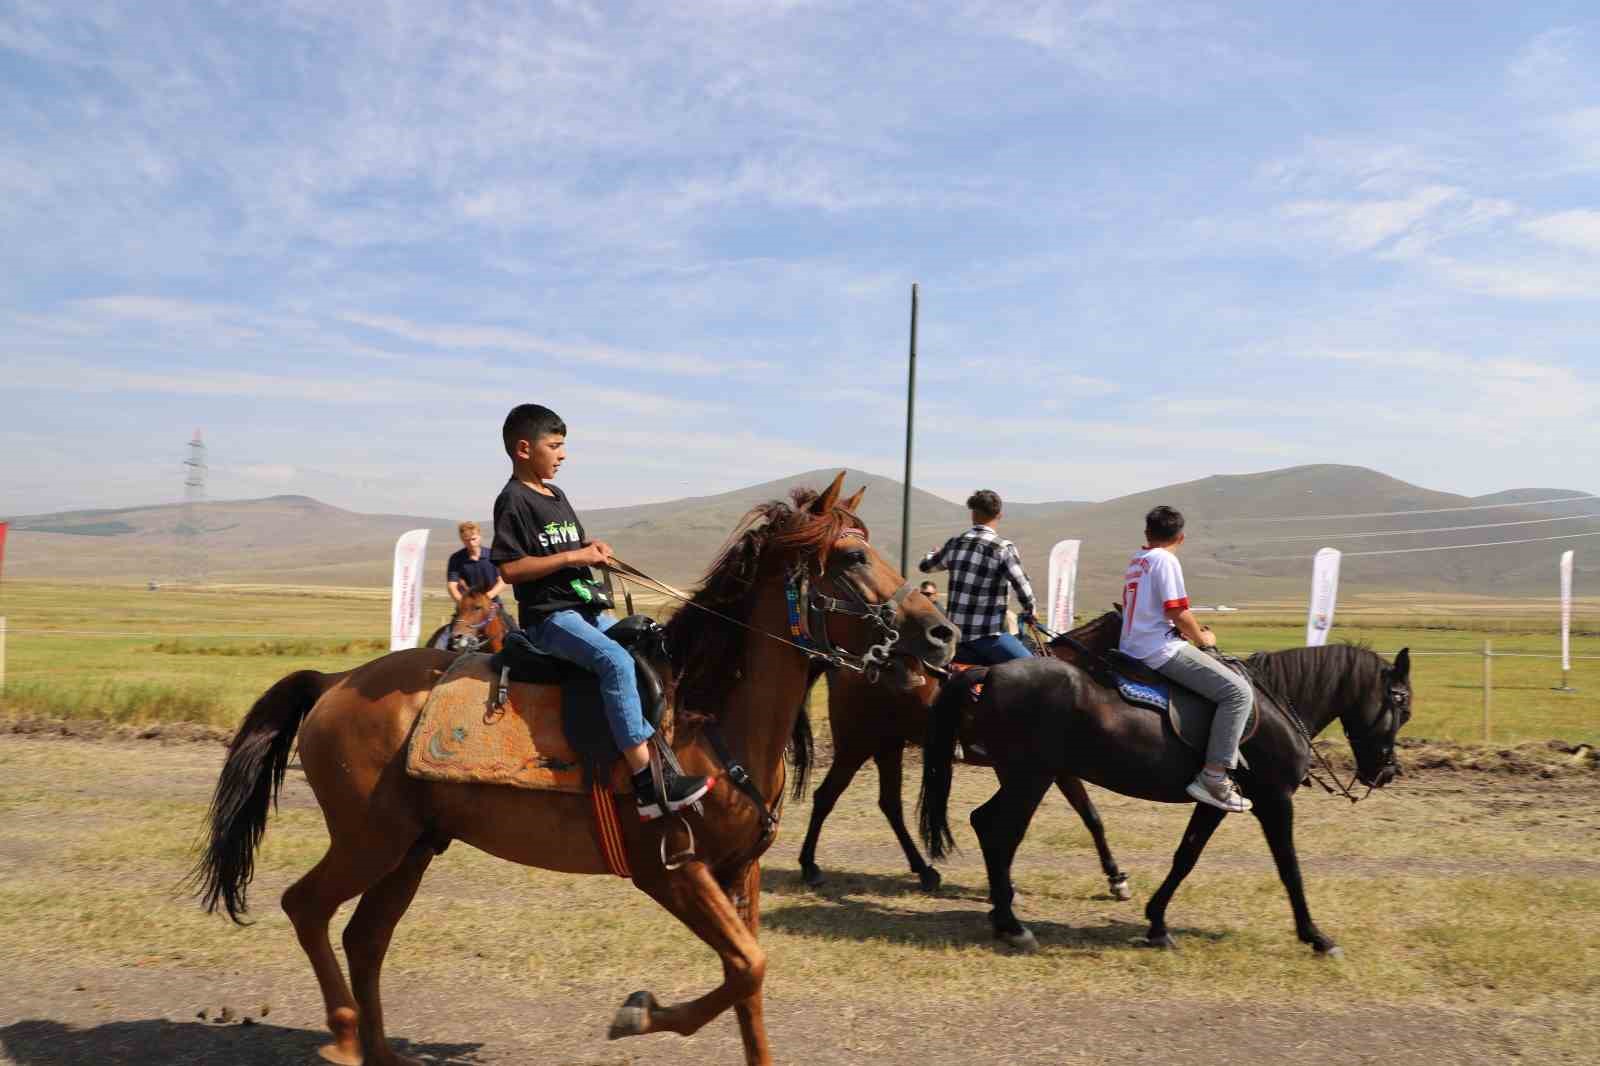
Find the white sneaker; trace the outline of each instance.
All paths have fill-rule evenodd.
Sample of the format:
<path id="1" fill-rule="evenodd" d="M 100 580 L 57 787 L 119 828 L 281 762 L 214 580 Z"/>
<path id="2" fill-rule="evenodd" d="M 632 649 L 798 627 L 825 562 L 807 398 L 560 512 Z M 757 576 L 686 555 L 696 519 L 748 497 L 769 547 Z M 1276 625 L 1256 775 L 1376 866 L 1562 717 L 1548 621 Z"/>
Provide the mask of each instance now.
<path id="1" fill-rule="evenodd" d="M 1196 801 L 1206 803 L 1230 813 L 1241 813 L 1250 811 L 1254 804 L 1238 791 L 1231 777 L 1226 774 L 1213 776 L 1202 771 L 1186 788 L 1187 794 Z"/>

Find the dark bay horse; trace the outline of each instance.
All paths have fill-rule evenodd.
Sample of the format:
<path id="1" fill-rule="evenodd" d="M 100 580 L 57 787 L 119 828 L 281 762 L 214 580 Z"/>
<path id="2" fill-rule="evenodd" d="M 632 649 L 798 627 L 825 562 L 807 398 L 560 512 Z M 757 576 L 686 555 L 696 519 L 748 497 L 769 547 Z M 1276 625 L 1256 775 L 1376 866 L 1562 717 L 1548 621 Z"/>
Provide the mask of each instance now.
<path id="1" fill-rule="evenodd" d="M 833 750 L 831 767 L 814 793 L 809 827 L 798 859 L 805 884 L 818 888 L 826 879 L 815 859 L 822 826 L 859 769 L 871 758 L 878 770 L 879 806 L 903 850 L 910 868 L 926 891 L 937 891 L 942 881 L 938 870 L 924 860 L 904 822 L 902 796 L 902 768 L 906 743 L 921 744 L 928 731 L 929 711 L 939 691 L 939 681 L 930 674 L 922 685 L 908 692 L 868 683 L 863 677 L 842 670 L 828 671 L 828 713 Z M 1119 867 L 1109 847 L 1099 813 L 1080 780 L 1065 773 L 1056 779 L 1057 786 L 1073 807 L 1092 836 L 1112 897 L 1121 901 L 1132 898 L 1127 876 Z"/>
<path id="2" fill-rule="evenodd" d="M 1001 789 L 970 816 L 984 855 L 990 886 L 992 930 L 997 938 L 1026 951 L 1035 947 L 1034 937 L 1012 913 L 1011 863 L 1039 801 L 1059 774 L 1071 774 L 1122 794 L 1159 802 L 1192 803 L 1184 788 L 1201 766 L 1202 756 L 1175 736 L 1164 715 L 1125 704 L 1086 657 L 1068 649 L 1076 663 L 1038 657 L 967 672 L 945 686 L 932 710 L 926 747 L 920 828 L 935 859 L 952 843 L 947 814 L 954 743 L 963 719 L 993 757 Z M 1339 718 L 1356 757 L 1358 780 L 1372 789 L 1384 786 L 1399 772 L 1394 753 L 1395 735 L 1410 717 L 1409 651 L 1402 649 L 1392 665 L 1364 646 L 1338 645 L 1260 653 L 1249 660 L 1258 684 L 1259 727 L 1242 749 L 1250 767 L 1240 766 L 1234 775 L 1241 791 L 1250 798 L 1292 906 L 1298 937 L 1321 954 L 1340 954 L 1340 948 L 1314 924 L 1307 905 L 1293 837 L 1293 794 L 1309 773 L 1313 757 L 1310 738 Z M 1166 924 L 1167 905 L 1225 815 L 1210 804 L 1196 804 L 1170 872 L 1146 906 L 1146 943 L 1163 948 L 1175 946 Z M 1086 627 L 1101 633 L 1095 652 L 1114 645 L 1121 615 L 1112 612 Z M 971 686 L 982 680 L 982 693 L 974 702 Z"/>
<path id="3" fill-rule="evenodd" d="M 468 591 L 457 601 L 452 618 L 444 625 L 440 627 L 423 643 L 423 647 L 459 652 L 478 651 L 497 653 L 502 650 L 505 636 L 510 627 L 506 616 L 497 604 L 483 591 Z"/>
<path id="4" fill-rule="evenodd" d="M 763 504 L 748 514 L 692 601 L 666 624 L 678 712 L 673 746 L 687 772 L 719 775 L 701 810 L 646 823 L 625 815 L 620 822 L 633 882 L 709 945 L 722 961 L 723 981 L 713 991 L 686 1003 L 662 1007 L 646 991 L 632 994 L 617 1013 L 611 1037 L 665 1031 L 689 1035 L 730 1007 L 735 1008 L 748 1064 L 772 1063 L 763 1017 L 764 954 L 757 941 L 761 856 L 776 834 L 776 814 L 768 806 L 784 789 L 784 752 L 794 732 L 811 656 L 788 639 L 789 593 L 801 584 L 857 611 L 824 609 L 829 641 L 867 663 L 859 648 L 942 666 L 954 654 L 955 628 L 872 548 L 855 510 L 861 495 L 840 503 L 841 474 L 826 491 Z M 435 854 L 455 839 L 514 862 L 575 874 L 607 874 L 589 795 L 421 780 L 405 774 L 407 736 L 429 691 L 456 656 L 429 648 L 392 653 L 344 674 L 300 671 L 281 680 L 257 701 L 231 742 L 211 807 L 208 847 L 195 872 L 202 904 L 211 911 L 220 905 L 236 920 L 245 910 L 254 857 L 298 732 L 301 765 L 327 822 L 330 844 L 325 855 L 281 900 L 317 976 L 334 1041 L 322 1054 L 336 1063 L 390 1066 L 403 1061 L 386 1041 L 378 979 L 391 936 Z M 341 902 L 362 896 L 343 937 L 352 983 L 347 984 L 329 940 L 329 921 Z M 694 830 L 693 858 L 668 870 L 661 856 L 687 842 L 686 825 Z M 885 680 L 910 686 L 912 668 L 884 668 Z M 718 745 L 749 778 L 728 769 Z"/>

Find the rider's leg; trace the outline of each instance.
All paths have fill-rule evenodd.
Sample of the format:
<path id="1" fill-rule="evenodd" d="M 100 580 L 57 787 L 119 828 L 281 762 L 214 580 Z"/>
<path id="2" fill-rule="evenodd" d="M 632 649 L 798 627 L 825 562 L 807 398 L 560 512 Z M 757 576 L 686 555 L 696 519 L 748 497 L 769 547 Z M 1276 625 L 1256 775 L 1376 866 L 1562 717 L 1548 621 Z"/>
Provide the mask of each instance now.
<path id="1" fill-rule="evenodd" d="M 1227 774 L 1237 763 L 1239 742 L 1250 713 L 1253 694 L 1248 682 L 1213 657 L 1185 643 L 1159 670 L 1164 676 L 1214 701 L 1217 706 L 1207 746 L 1205 768 L 1189 789 L 1192 796 L 1236 812 L 1250 809 L 1250 804 L 1232 786 Z M 1210 798 L 1199 794 L 1203 790 Z"/>
<path id="2" fill-rule="evenodd" d="M 649 769 L 648 742 L 654 731 L 644 719 L 637 689 L 636 667 L 630 653 L 603 633 L 598 623 L 593 623 L 574 610 L 564 610 L 549 614 L 539 625 L 534 639 L 541 650 L 589 670 L 598 676 L 604 708 L 612 735 L 633 777 L 635 794 L 642 817 L 651 818 L 664 813 L 662 804 L 657 801 L 655 783 Z M 667 793 L 665 809 L 675 809 L 695 801 L 709 789 L 709 779 L 680 777 L 663 766 L 663 782 Z"/>

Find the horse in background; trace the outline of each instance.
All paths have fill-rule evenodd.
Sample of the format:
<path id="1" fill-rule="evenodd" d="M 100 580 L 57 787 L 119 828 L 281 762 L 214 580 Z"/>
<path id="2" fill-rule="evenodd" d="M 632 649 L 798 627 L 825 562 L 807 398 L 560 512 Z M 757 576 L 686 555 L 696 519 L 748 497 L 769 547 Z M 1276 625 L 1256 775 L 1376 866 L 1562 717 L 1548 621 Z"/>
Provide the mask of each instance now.
<path id="1" fill-rule="evenodd" d="M 819 888 L 826 879 L 815 858 L 823 825 L 860 768 L 871 758 L 878 770 L 879 807 L 899 842 L 911 870 L 925 891 L 935 892 L 943 882 L 939 870 L 924 860 L 905 824 L 902 799 L 904 750 L 907 743 L 921 745 L 928 731 L 929 711 L 940 691 L 940 682 L 930 674 L 915 690 L 903 691 L 867 683 L 865 679 L 839 670 L 827 671 L 829 720 L 833 752 L 832 763 L 814 794 L 810 822 L 799 856 L 803 883 Z M 1128 876 L 1118 865 L 1108 845 L 1101 816 L 1080 780 L 1064 773 L 1054 780 L 1091 835 L 1112 897 L 1120 901 L 1133 898 Z M 972 749 L 967 748 L 968 761 L 974 761 Z"/>
<path id="2" fill-rule="evenodd" d="M 1001 789 L 969 816 L 984 854 L 990 887 L 993 936 L 1021 950 L 1034 950 L 1037 941 L 1013 913 L 1012 862 L 1037 806 L 1053 781 L 1067 773 L 1121 794 L 1159 802 L 1193 804 L 1194 810 L 1168 875 L 1144 908 L 1149 926 L 1143 942 L 1155 947 L 1176 947 L 1165 920 L 1168 904 L 1226 814 L 1218 808 L 1194 802 L 1184 790 L 1204 758 L 1175 734 L 1165 715 L 1124 703 L 1101 656 L 1114 646 L 1121 615 L 1111 611 L 1085 628 L 1091 640 L 1062 642 L 1059 658 L 1032 658 L 966 671 L 944 686 L 932 709 L 925 750 L 920 829 L 933 856 L 939 859 L 953 842 L 947 819 L 955 739 L 976 738 L 992 757 Z M 1293 795 L 1310 774 L 1313 738 L 1338 718 L 1354 751 L 1358 780 L 1370 789 L 1384 787 L 1400 772 L 1395 757 L 1396 732 L 1411 718 L 1410 651 L 1402 649 L 1391 664 L 1364 646 L 1336 645 L 1258 653 L 1247 663 L 1256 688 L 1259 725 L 1242 747 L 1243 759 L 1234 776 L 1261 827 L 1290 900 L 1298 938 L 1323 956 L 1343 954 L 1334 941 L 1314 925 L 1307 903 L 1293 835 Z"/>
<path id="3" fill-rule="evenodd" d="M 454 613 L 449 621 L 434 631 L 422 647 L 459 653 L 478 651 L 497 653 L 502 650 L 505 637 L 512 627 L 506 612 L 484 591 L 467 591 L 456 604 Z"/>

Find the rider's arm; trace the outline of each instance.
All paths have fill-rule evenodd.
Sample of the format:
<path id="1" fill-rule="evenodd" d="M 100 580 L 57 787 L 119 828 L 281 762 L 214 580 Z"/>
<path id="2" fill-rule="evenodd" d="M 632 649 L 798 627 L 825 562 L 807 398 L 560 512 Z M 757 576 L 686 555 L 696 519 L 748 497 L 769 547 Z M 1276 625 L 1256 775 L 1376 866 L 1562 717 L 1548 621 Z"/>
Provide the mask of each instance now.
<path id="1" fill-rule="evenodd" d="M 945 569 L 944 557 L 950 545 L 948 541 L 943 545 L 927 553 L 918 565 L 920 571 L 924 573 Z"/>
<path id="2" fill-rule="evenodd" d="M 505 581 L 497 575 L 497 579 L 494 585 L 488 592 L 489 598 L 494 599 L 499 597 L 510 588 Z"/>
<path id="3" fill-rule="evenodd" d="M 1198 647 L 1205 648 L 1214 647 L 1216 642 L 1214 634 L 1200 625 L 1189 607 L 1185 606 L 1164 609 L 1164 615 L 1174 626 L 1183 637 Z"/>
<path id="4" fill-rule="evenodd" d="M 1012 546 L 1005 554 L 1005 564 L 1007 577 L 1009 582 L 1018 595 L 1021 617 L 1033 617 L 1036 613 L 1035 598 L 1018 553 Z"/>
<path id="5" fill-rule="evenodd" d="M 447 582 L 447 590 L 453 602 L 459 603 L 465 590 L 458 578 L 451 577 Z"/>
<path id="6" fill-rule="evenodd" d="M 497 565 L 503 581 L 512 585 L 538 580 L 564 568 L 606 564 L 610 553 L 602 543 L 596 543 L 565 552 L 544 556 L 527 555 Z"/>

